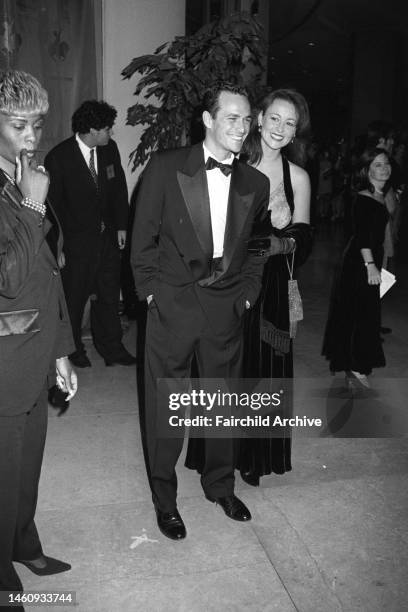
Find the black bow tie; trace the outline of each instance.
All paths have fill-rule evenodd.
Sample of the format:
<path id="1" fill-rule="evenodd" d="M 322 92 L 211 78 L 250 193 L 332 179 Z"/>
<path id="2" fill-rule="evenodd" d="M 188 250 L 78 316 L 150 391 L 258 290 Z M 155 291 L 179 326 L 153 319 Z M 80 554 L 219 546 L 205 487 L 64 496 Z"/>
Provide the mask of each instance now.
<path id="1" fill-rule="evenodd" d="M 218 161 L 211 157 L 208 157 L 208 158 L 205 165 L 206 170 L 211 170 L 218 167 L 225 176 L 229 176 L 231 174 L 232 170 L 232 164 L 226 164 Z"/>

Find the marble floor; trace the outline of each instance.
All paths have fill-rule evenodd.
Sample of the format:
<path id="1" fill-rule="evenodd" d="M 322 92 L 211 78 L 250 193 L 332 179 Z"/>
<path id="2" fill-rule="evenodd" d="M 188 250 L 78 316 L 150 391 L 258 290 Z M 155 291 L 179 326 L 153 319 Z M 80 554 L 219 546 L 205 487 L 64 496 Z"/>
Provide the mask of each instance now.
<path id="1" fill-rule="evenodd" d="M 227 519 L 220 508 L 205 500 L 196 474 L 179 465 L 179 508 L 188 529 L 188 538 L 178 543 L 163 537 L 156 526 L 144 466 L 138 426 L 135 371 L 127 367 L 106 367 L 90 345 L 92 368 L 79 371 L 80 389 L 68 412 L 61 418 L 50 408 L 49 430 L 39 497 L 37 523 L 46 553 L 71 562 L 72 571 L 43 579 L 17 566 L 26 590 L 54 592 L 58 590 L 74 591 L 79 612 L 219 612 L 223 611 L 273 612 L 402 612 L 408 609 L 407 571 L 408 567 L 408 445 L 403 410 L 408 377 L 407 264 L 395 265 L 398 281 L 383 301 L 383 323 L 394 330 L 385 340 L 387 367 L 372 378 L 376 396 L 364 407 L 341 397 L 342 379 L 330 377 L 320 351 L 333 269 L 342 245 L 342 228 L 323 226 L 318 229 L 315 250 L 299 276 L 305 314 L 295 345 L 295 370 L 298 379 L 311 383 L 316 403 L 326 403 L 329 389 L 340 399 L 339 418 L 332 418 L 323 437 L 293 436 L 293 471 L 282 476 L 274 475 L 263 478 L 259 488 L 250 487 L 237 476 L 235 489 L 252 511 L 253 521 L 242 524 Z M 133 322 L 126 329 L 125 344 L 134 351 L 136 329 Z M 58 610 L 57 605 L 27 609 Z M 365 416 L 347 428 L 359 412 Z M 375 422 L 374 430 L 363 426 Z"/>

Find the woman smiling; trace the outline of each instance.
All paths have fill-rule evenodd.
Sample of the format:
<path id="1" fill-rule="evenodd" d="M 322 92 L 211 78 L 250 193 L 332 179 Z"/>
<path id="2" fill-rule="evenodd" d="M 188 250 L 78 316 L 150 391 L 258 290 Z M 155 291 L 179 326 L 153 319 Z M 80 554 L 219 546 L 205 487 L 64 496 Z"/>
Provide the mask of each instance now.
<path id="1" fill-rule="evenodd" d="M 385 198 L 391 174 L 391 168 L 388 153 L 381 148 L 373 147 L 365 150 L 357 162 L 356 171 L 356 186 L 359 190 L 354 205 L 354 226 L 352 236 L 344 252 L 339 273 L 335 282 L 325 334 L 322 352 L 330 362 L 331 372 L 345 371 L 348 385 L 352 391 L 369 386 L 367 375 L 371 374 L 373 368 L 385 366 L 385 360 L 380 335 L 381 315 L 379 286 L 381 282 L 381 269 L 385 229 L 389 216 L 385 202 Z"/>

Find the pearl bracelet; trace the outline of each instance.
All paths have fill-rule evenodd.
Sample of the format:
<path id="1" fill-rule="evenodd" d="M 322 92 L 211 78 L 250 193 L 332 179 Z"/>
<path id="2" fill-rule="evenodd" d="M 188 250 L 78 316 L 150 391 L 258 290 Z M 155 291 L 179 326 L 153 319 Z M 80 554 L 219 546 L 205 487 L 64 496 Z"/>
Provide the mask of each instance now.
<path id="1" fill-rule="evenodd" d="M 37 212 L 42 216 L 44 217 L 46 213 L 46 205 L 29 197 L 24 197 L 21 203 L 24 206 L 33 210 Z"/>

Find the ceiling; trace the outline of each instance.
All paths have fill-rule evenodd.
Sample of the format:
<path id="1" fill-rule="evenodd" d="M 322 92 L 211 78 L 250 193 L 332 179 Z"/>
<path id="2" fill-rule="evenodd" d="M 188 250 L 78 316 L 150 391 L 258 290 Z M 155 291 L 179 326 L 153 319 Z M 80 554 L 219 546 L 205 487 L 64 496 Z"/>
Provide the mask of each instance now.
<path id="1" fill-rule="evenodd" d="M 402 39 L 408 36 L 408 0 L 269 0 L 269 35 L 268 80 L 272 85 L 292 84 L 306 93 L 321 92 L 345 92 L 349 86 L 352 73 L 352 60 L 353 36 L 364 31 L 375 30 L 380 38 L 385 31 L 392 31 L 396 38 Z"/>

